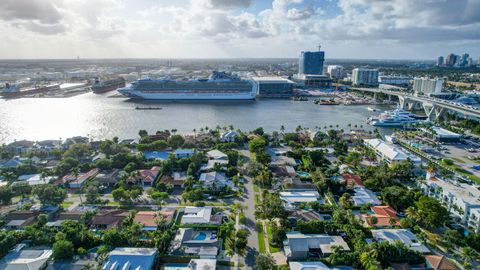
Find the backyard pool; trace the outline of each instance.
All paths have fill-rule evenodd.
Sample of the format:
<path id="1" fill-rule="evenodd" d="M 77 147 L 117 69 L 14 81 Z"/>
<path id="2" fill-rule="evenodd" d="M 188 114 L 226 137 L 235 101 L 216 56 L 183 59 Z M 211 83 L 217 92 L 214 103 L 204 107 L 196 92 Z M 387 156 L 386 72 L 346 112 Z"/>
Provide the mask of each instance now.
<path id="1" fill-rule="evenodd" d="M 195 240 L 202 241 L 206 239 L 206 233 L 202 232 L 199 232 L 193 239 Z"/>
<path id="2" fill-rule="evenodd" d="M 302 177 L 310 177 L 310 173 L 302 171 L 298 171 L 297 174 L 297 176 Z"/>

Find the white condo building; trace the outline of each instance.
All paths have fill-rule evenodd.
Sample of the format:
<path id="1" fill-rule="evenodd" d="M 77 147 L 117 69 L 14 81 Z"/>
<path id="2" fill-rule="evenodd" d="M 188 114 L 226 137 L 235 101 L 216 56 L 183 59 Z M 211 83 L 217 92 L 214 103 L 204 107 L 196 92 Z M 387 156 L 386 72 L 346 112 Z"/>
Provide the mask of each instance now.
<path id="1" fill-rule="evenodd" d="M 480 190 L 476 189 L 474 186 L 436 177 L 431 173 L 427 173 L 426 181 L 420 185 L 423 193 L 438 200 L 448 209 L 452 216 L 457 218 L 460 222 L 477 232 L 480 232 Z"/>
<path id="2" fill-rule="evenodd" d="M 327 73 L 331 75 L 330 76 L 331 78 L 342 79 L 346 77 L 346 73 L 343 66 L 339 65 L 328 65 L 327 69 Z"/>
<path id="3" fill-rule="evenodd" d="M 395 145 L 386 143 L 385 141 L 378 139 L 364 139 L 364 144 L 375 152 L 378 157 L 383 160 L 390 164 L 391 163 L 397 161 L 411 160 L 415 165 L 419 165 L 421 162 L 421 158 Z"/>
<path id="4" fill-rule="evenodd" d="M 419 78 L 415 78 L 413 82 L 413 89 L 415 93 L 424 95 L 429 96 L 432 94 L 437 94 L 442 92 L 443 81 L 444 80 L 436 78 L 434 79 L 423 77 Z"/>
<path id="5" fill-rule="evenodd" d="M 378 76 L 379 74 L 377 69 L 356 68 L 352 70 L 352 82 L 354 86 L 358 86 L 362 85 L 367 86 L 376 86 L 379 84 L 378 80 Z"/>

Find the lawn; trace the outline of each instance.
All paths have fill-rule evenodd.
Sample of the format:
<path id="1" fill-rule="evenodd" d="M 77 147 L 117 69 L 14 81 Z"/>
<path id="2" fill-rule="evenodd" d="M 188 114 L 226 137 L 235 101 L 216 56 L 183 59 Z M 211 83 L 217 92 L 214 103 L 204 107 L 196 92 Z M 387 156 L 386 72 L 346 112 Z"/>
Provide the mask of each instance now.
<path id="1" fill-rule="evenodd" d="M 282 250 L 278 247 L 275 247 L 270 244 L 269 245 L 269 252 L 272 253 L 280 252 Z M 266 226 L 267 234 L 269 241 L 270 241 L 271 237 L 271 230 L 270 223 L 268 222 L 266 222 Z M 270 243 L 272 242 L 270 242 L 268 242 Z"/>
<path id="2" fill-rule="evenodd" d="M 263 230 L 259 230 L 261 231 L 258 231 L 258 241 L 259 249 L 259 253 L 265 254 L 266 252 L 266 248 L 264 234 Z"/>
<path id="3" fill-rule="evenodd" d="M 68 209 L 73 203 L 74 202 L 68 201 L 64 201 L 61 205 L 63 209 Z"/>
<path id="4" fill-rule="evenodd" d="M 480 184 L 480 177 L 476 176 L 472 173 L 471 172 L 466 170 L 458 165 L 454 164 L 449 166 L 444 165 L 459 174 L 467 178 L 468 178 L 477 183 Z"/>

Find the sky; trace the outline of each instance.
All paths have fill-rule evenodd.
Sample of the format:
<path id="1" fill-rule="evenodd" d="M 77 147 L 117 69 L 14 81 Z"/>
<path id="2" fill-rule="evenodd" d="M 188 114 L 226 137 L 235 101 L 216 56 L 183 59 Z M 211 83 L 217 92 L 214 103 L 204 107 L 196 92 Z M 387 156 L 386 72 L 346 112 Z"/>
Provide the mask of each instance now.
<path id="1" fill-rule="evenodd" d="M 316 50 L 320 43 L 326 54 L 326 58 L 384 59 L 435 59 L 439 56 L 451 53 L 461 54 L 467 52 L 477 60 L 480 53 L 480 0 L 0 0 L 0 59 L 38 59 L 101 58 L 295 58 L 303 50 Z"/>

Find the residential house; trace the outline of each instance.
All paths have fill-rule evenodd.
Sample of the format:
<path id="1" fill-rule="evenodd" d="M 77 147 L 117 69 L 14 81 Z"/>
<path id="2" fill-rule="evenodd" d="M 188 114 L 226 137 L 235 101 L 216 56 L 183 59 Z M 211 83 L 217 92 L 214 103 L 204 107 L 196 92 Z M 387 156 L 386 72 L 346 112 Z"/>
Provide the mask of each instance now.
<path id="1" fill-rule="evenodd" d="M 23 162 L 19 157 L 15 157 L 11 159 L 3 162 L 0 162 L 0 168 L 15 168 L 23 164 Z"/>
<path id="2" fill-rule="evenodd" d="M 321 214 L 316 211 L 312 210 L 307 210 L 299 209 L 297 210 L 289 211 L 288 219 L 292 227 L 296 227 L 297 222 L 300 221 L 304 222 L 313 221 L 328 221 L 332 219 L 331 215 L 327 214 Z"/>
<path id="3" fill-rule="evenodd" d="M 354 189 L 354 196 L 353 194 L 352 199 L 353 201 L 355 206 L 372 205 L 380 205 L 381 203 L 374 192 L 364 187 L 360 186 L 355 186 Z"/>
<path id="4" fill-rule="evenodd" d="M 20 183 L 26 183 L 31 186 L 39 185 L 43 184 L 47 184 L 51 182 L 51 181 L 55 179 L 56 178 L 52 176 L 44 177 L 43 178 L 41 174 L 25 174 L 27 175 L 22 175 L 18 177 L 18 181 L 12 184 L 15 184 L 13 185 Z"/>
<path id="5" fill-rule="evenodd" d="M 93 216 L 91 223 L 91 229 L 99 229 L 101 230 L 115 228 L 120 228 L 124 219 L 128 217 L 130 214 L 128 211 L 119 209 L 102 209 Z"/>
<path id="6" fill-rule="evenodd" d="M 218 251 L 218 240 L 216 231 L 198 230 L 191 228 L 179 228 L 176 233 L 174 238 L 169 246 L 168 253 L 172 255 L 183 255 L 198 256 L 202 259 L 215 259 L 217 255 Z"/>
<path id="7" fill-rule="evenodd" d="M 188 265 L 189 270 L 215 270 L 216 268 L 217 260 L 215 259 L 191 259 Z"/>
<path id="8" fill-rule="evenodd" d="M 202 184 L 205 187 L 211 189 L 218 190 L 222 189 L 227 186 L 229 186 L 233 188 L 233 185 L 231 181 L 226 177 L 225 173 L 216 171 L 211 172 L 203 173 L 199 176 L 199 180 Z"/>
<path id="9" fill-rule="evenodd" d="M 212 214 L 213 208 L 209 206 L 201 207 L 194 207 L 188 206 L 185 207 L 181 222 L 183 224 L 209 224 L 220 225 L 222 221 L 223 215 L 222 213 Z"/>
<path id="10" fill-rule="evenodd" d="M 421 189 L 423 193 L 440 201 L 449 211 L 451 215 L 461 223 L 471 228 L 476 232 L 480 232 L 480 190 L 474 188 L 470 185 L 447 179 L 442 179 L 427 171 L 426 181 L 421 184 Z"/>
<path id="11" fill-rule="evenodd" d="M 335 236 L 323 234 L 304 234 L 297 232 L 290 232 L 286 234 L 287 239 L 284 244 L 285 253 L 289 261 L 302 260 L 309 258 L 313 254 L 317 254 L 320 256 L 327 256 L 333 253 L 334 247 L 338 247 L 345 251 L 349 251 L 350 249 L 348 245 L 345 241 L 341 236 Z"/>
<path id="12" fill-rule="evenodd" d="M 195 149 L 177 149 L 174 153 L 177 159 L 183 158 L 187 158 L 192 157 L 195 153 Z"/>
<path id="13" fill-rule="evenodd" d="M 216 149 L 209 151 L 206 154 L 206 155 L 209 159 L 216 160 L 227 160 L 228 162 L 228 155 Z"/>
<path id="14" fill-rule="evenodd" d="M 290 263 L 289 261 L 289 266 L 290 270 L 330 270 L 331 268 L 327 266 L 323 263 L 319 261 L 309 261 L 303 262 L 295 261 L 291 261 Z"/>
<path id="15" fill-rule="evenodd" d="M 142 230 L 148 231 L 151 231 L 156 230 L 160 222 L 164 221 L 167 224 L 171 224 L 175 211 L 173 208 L 172 210 L 150 211 L 140 211 L 136 214 L 134 218 L 134 222 L 138 223 L 144 226 Z"/>
<path id="16" fill-rule="evenodd" d="M 60 227 L 64 222 L 69 220 L 81 222 L 83 216 L 85 213 L 85 211 L 67 211 L 59 214 L 58 214 L 57 218 L 53 221 L 47 222 L 47 224 L 45 225 L 52 227 Z"/>
<path id="17" fill-rule="evenodd" d="M 91 179 L 97 175 L 99 171 L 96 167 L 87 172 L 78 174 L 78 176 L 72 173 L 66 175 L 62 177 L 59 181 L 60 184 L 63 184 L 73 189 L 79 189 L 83 187 L 87 180 Z"/>
<path id="18" fill-rule="evenodd" d="M 23 230 L 26 226 L 33 225 L 36 221 L 36 219 L 39 214 L 38 212 L 34 211 L 28 211 L 23 210 L 19 211 L 15 211 L 8 213 L 5 217 L 5 224 L 4 228 L 8 230 Z"/>
<path id="19" fill-rule="evenodd" d="M 184 186 L 184 182 L 187 178 L 188 177 L 186 172 L 172 172 L 172 173 L 164 175 L 160 178 L 160 182 L 164 183 L 168 185 L 172 185 L 175 187 L 179 188 L 183 188 Z"/>
<path id="20" fill-rule="evenodd" d="M 354 174 L 348 173 L 344 173 L 340 175 L 342 176 L 341 177 L 345 182 L 348 188 L 353 188 L 356 186 L 364 186 L 363 181 L 362 181 L 360 176 Z"/>
<path id="21" fill-rule="evenodd" d="M 62 146 L 64 149 L 68 149 L 72 145 L 81 143 L 85 144 L 89 142 L 89 139 L 86 137 L 78 136 L 74 136 L 76 137 L 73 137 L 65 139 L 62 145 Z"/>
<path id="22" fill-rule="evenodd" d="M 62 144 L 62 141 L 60 140 L 42 140 L 44 141 L 39 141 L 35 142 L 35 148 L 45 151 L 49 153 L 54 150 L 56 149 L 60 149 Z"/>
<path id="23" fill-rule="evenodd" d="M 291 191 L 284 191 L 279 193 L 281 199 L 284 203 L 285 208 L 288 209 L 296 209 L 301 203 L 318 202 L 323 203 L 323 201 L 321 201 L 320 195 L 317 190 L 293 190 Z"/>
<path id="24" fill-rule="evenodd" d="M 284 146 L 282 147 L 275 147 L 269 148 L 267 149 L 267 153 L 271 156 L 271 160 L 270 165 L 273 166 L 293 166 L 291 167 L 298 165 L 298 162 L 293 158 L 286 156 L 287 152 L 288 152 L 292 149 L 289 147 Z"/>
<path id="25" fill-rule="evenodd" d="M 103 264 L 102 269 L 126 269 L 145 270 L 149 270 L 154 269 L 157 253 L 157 248 L 142 248 L 122 247 L 118 247 L 109 253 L 106 262 Z"/>
<path id="26" fill-rule="evenodd" d="M 101 184 L 107 186 L 112 186 L 116 184 L 119 178 L 120 172 L 122 172 L 118 169 L 110 169 L 112 170 L 101 171 L 96 175 L 94 179 Z"/>
<path id="27" fill-rule="evenodd" d="M 157 166 L 155 166 L 150 169 L 145 169 L 137 171 L 137 173 L 131 176 L 127 179 L 127 183 L 132 184 L 139 184 L 143 186 L 153 186 L 154 183 L 161 170 L 161 168 Z"/>
<path id="28" fill-rule="evenodd" d="M 376 229 L 371 231 L 374 239 L 378 242 L 382 242 L 387 241 L 392 243 L 396 241 L 400 241 L 406 246 L 413 250 L 417 251 L 421 253 L 429 253 L 430 251 L 426 246 L 418 242 L 417 237 L 408 229 Z"/>
<path id="29" fill-rule="evenodd" d="M 382 228 L 387 227 L 400 226 L 400 220 L 397 215 L 397 213 L 392 207 L 388 206 L 372 206 L 370 210 L 374 213 L 362 214 L 361 217 L 365 227 L 371 227 Z"/>
<path id="30" fill-rule="evenodd" d="M 459 268 L 451 261 L 445 256 L 435 255 L 425 255 L 426 262 L 427 266 L 428 267 L 434 270 L 458 270 L 461 268 Z"/>
<path id="31" fill-rule="evenodd" d="M 5 270 L 19 270 L 23 269 L 34 270 L 43 270 L 47 265 L 48 260 L 51 258 L 53 253 L 51 249 L 37 248 L 29 248 L 24 244 L 18 244 L 15 248 L 6 255 L 0 262 L 0 269 Z"/>
<path id="32" fill-rule="evenodd" d="M 220 135 L 220 141 L 223 142 L 235 142 L 235 140 L 239 135 L 239 133 L 235 131 L 231 130 L 226 132 L 225 132 Z"/>
<path id="33" fill-rule="evenodd" d="M 6 149 L 10 151 L 13 151 L 14 153 L 19 155 L 26 154 L 31 151 L 33 150 L 35 143 L 34 141 L 24 140 L 18 140 L 20 141 L 15 141 L 11 143 L 6 145 Z"/>

